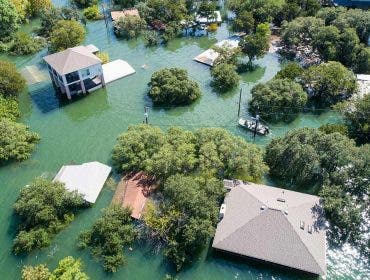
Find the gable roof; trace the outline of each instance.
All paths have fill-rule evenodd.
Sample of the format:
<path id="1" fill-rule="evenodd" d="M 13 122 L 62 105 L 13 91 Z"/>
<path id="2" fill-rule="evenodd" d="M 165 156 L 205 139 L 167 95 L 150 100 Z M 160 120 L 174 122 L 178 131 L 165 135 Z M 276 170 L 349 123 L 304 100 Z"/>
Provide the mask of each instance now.
<path id="1" fill-rule="evenodd" d="M 67 190 L 72 191 L 77 191 L 84 196 L 85 200 L 91 203 L 95 203 L 95 202 L 111 171 L 111 167 L 95 161 L 96 162 L 90 162 L 79 165 L 67 165 L 62 167 L 57 174 L 53 180 L 54 181 L 58 181 L 64 183 Z"/>
<path id="2" fill-rule="evenodd" d="M 101 60 L 95 55 L 85 46 L 76 46 L 78 47 L 69 48 L 63 51 L 49 55 L 44 57 L 44 59 L 59 75 L 63 75 L 82 69 L 101 63 Z"/>
<path id="3" fill-rule="evenodd" d="M 319 197 L 273 187 L 253 184 L 241 184 L 232 187 L 225 199 L 226 210 L 223 219 L 219 222 L 213 242 L 213 247 L 217 249 L 270 262 L 315 274 L 326 274 L 326 236 L 325 223 Z M 312 233 L 309 232 L 308 228 L 312 226 Z M 303 230 L 300 222 L 304 222 Z"/>

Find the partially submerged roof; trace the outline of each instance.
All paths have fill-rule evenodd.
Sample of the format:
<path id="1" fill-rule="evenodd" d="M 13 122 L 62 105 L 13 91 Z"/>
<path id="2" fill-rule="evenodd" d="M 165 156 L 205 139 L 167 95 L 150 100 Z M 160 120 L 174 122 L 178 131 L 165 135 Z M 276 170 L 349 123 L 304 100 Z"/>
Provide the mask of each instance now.
<path id="1" fill-rule="evenodd" d="M 125 61 L 120 59 L 118 59 L 102 65 L 103 72 L 104 78 L 106 83 L 109 83 L 121 78 L 134 74 L 136 72 L 132 67 L 132 66 Z"/>
<path id="2" fill-rule="evenodd" d="M 80 165 L 69 165 L 63 166 L 55 177 L 53 181 L 58 181 L 64 183 L 67 190 L 71 191 L 75 191 L 75 190 L 84 195 L 85 200 L 91 203 L 95 203 L 95 202 L 109 175 L 111 171 L 111 167 L 95 161 L 96 162 L 92 162 L 84 163 Z"/>
<path id="3" fill-rule="evenodd" d="M 92 53 L 90 49 L 84 46 L 76 46 L 78 47 L 69 48 L 63 51 L 49 55 L 44 57 L 44 59 L 59 75 L 63 75 L 82 69 L 98 64 L 101 64 L 101 60 L 96 56 Z"/>
<path id="4" fill-rule="evenodd" d="M 99 52 L 99 48 L 98 48 L 94 45 L 92 44 L 88 44 L 90 45 L 85 46 L 90 52 L 94 54 L 94 53 Z"/>
<path id="5" fill-rule="evenodd" d="M 232 188 L 225 199 L 225 204 L 223 209 L 224 215 L 217 228 L 213 243 L 214 248 L 239 255 L 258 259 L 315 274 L 326 274 L 326 236 L 325 223 L 319 197 L 268 186 L 240 183 Z"/>
<path id="6" fill-rule="evenodd" d="M 222 22 L 221 14 L 220 11 L 215 11 L 214 13 L 214 17 L 208 17 L 210 18 L 205 17 L 201 17 L 203 16 L 197 14 L 196 17 L 196 21 L 199 23 L 203 24 L 207 23 L 211 23 L 215 22 L 220 23 Z"/>
<path id="7" fill-rule="evenodd" d="M 219 54 L 218 52 L 211 48 L 210 48 L 194 58 L 195 61 L 205 64 L 209 66 L 213 66 L 215 60 L 218 58 Z M 237 48 L 239 43 L 239 39 L 227 39 L 219 42 L 214 45 L 217 47 L 222 48 L 226 48 L 231 50 Z"/>
<path id="8" fill-rule="evenodd" d="M 135 8 L 131 8 L 129 9 L 125 9 L 121 11 L 111 11 L 111 17 L 113 21 L 116 21 L 129 15 L 130 16 L 135 16 L 140 17 L 138 10 Z"/>

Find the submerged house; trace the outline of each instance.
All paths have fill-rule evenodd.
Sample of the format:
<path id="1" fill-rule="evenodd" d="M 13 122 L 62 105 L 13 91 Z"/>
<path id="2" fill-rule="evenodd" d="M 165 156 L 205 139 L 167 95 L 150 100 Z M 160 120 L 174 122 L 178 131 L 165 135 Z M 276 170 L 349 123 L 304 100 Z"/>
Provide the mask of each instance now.
<path id="1" fill-rule="evenodd" d="M 225 180 L 225 186 L 229 191 L 220 210 L 220 220 L 218 224 L 212 247 L 217 250 L 239 256 L 274 264 L 317 275 L 322 275 L 326 273 L 326 230 L 324 213 L 320 205 L 320 197 L 273 187 L 238 181 Z"/>
<path id="2" fill-rule="evenodd" d="M 73 94 L 92 92 L 92 91 L 105 86 L 102 64 L 101 60 L 94 54 L 98 49 L 92 45 L 87 46 L 79 46 L 67 49 L 63 51 L 46 56 L 44 59 L 47 64 L 51 79 L 56 88 L 66 95 L 69 100 Z"/>

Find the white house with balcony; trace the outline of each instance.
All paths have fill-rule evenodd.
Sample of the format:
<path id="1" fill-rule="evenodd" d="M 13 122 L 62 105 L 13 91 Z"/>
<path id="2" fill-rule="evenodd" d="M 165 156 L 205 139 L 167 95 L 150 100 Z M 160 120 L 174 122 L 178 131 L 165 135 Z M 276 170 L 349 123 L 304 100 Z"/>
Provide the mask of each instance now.
<path id="1" fill-rule="evenodd" d="M 90 92 L 105 86 L 104 74 L 103 73 L 102 62 L 95 54 L 98 50 L 95 46 L 90 45 L 88 46 L 79 46 L 67 49 L 63 51 L 46 56 L 44 59 L 47 64 L 50 76 L 53 83 L 62 93 L 66 94 L 67 98 L 70 99 L 73 94 L 84 93 Z"/>

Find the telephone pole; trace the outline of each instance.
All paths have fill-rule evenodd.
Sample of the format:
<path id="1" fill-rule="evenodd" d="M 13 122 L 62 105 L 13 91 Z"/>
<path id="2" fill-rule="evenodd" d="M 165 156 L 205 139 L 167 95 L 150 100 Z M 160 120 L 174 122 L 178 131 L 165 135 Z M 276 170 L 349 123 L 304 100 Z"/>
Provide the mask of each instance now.
<path id="1" fill-rule="evenodd" d="M 148 115 L 149 117 L 148 111 L 148 107 L 144 107 L 144 112 L 145 124 L 148 124 Z"/>
<path id="2" fill-rule="evenodd" d="M 238 119 L 240 115 L 241 104 L 242 90 L 242 88 L 240 88 L 239 102 L 238 105 Z"/>

